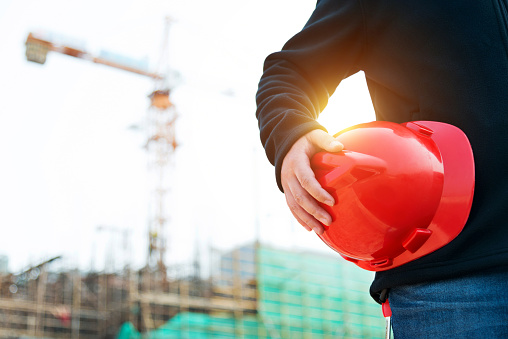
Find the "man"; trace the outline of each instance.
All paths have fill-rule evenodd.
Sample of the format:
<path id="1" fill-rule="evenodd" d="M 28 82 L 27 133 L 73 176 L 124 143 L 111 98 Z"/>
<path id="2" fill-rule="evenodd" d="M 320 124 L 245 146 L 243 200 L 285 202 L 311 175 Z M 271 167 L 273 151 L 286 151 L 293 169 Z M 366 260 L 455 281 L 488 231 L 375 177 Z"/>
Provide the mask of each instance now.
<path id="1" fill-rule="evenodd" d="M 467 224 L 457 238 L 439 250 L 400 267 L 377 273 L 370 292 L 378 302 L 381 291 L 390 289 L 389 297 L 393 313 L 393 327 L 396 338 L 458 337 L 493 338 L 508 337 L 508 223 L 508 0 L 502 0 L 428 0 L 319 0 L 313 13 L 304 28 L 287 42 L 282 50 L 267 56 L 257 95 L 257 114 L 262 142 L 270 161 L 275 165 L 277 184 L 284 193 L 291 212 L 305 229 L 323 233 L 323 225 L 331 223 L 331 217 L 317 202 L 330 205 L 337 203 L 316 181 L 309 164 L 309 157 L 321 150 L 337 152 L 343 148 L 316 120 L 341 80 L 361 70 L 365 75 L 377 119 L 399 123 L 417 120 L 439 121 L 457 126 L 467 135 L 471 143 L 475 159 L 476 183 L 473 204 Z"/>

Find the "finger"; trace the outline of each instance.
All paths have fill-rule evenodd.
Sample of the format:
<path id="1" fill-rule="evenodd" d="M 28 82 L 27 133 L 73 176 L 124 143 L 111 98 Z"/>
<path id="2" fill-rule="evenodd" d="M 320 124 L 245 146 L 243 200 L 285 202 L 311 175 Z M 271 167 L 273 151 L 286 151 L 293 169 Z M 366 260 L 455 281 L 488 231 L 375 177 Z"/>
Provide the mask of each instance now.
<path id="1" fill-rule="evenodd" d="M 310 232 L 311 230 L 312 232 L 312 228 L 309 226 L 299 218 L 297 214 L 296 214 L 291 210 L 290 210 L 294 218 L 296 219 L 299 224 L 303 226 L 306 230 Z"/>
<path id="2" fill-rule="evenodd" d="M 308 134 L 310 141 L 320 148 L 326 151 L 331 152 L 341 152 L 344 148 L 343 144 L 336 139 L 332 136 L 322 130 L 315 130 Z"/>
<path id="3" fill-rule="evenodd" d="M 287 183 L 290 191 L 292 200 L 294 200 L 298 207 L 302 209 L 309 215 L 313 218 L 326 225 L 330 225 L 331 221 L 331 217 L 317 202 L 306 190 L 302 188 L 299 181 L 295 177 L 293 180 L 289 180 Z M 298 214 L 307 224 L 308 222 L 307 218 L 302 217 L 302 214 L 298 213 Z"/>
<path id="4" fill-rule="evenodd" d="M 329 206 L 333 206 L 335 203 L 334 199 L 331 194 L 324 189 L 317 180 L 314 173 L 309 165 L 307 166 L 303 166 L 298 166 L 294 168 L 294 172 L 301 186 L 316 200 Z"/>
<path id="5" fill-rule="evenodd" d="M 286 201 L 289 207 L 291 212 L 297 221 L 308 231 L 314 230 L 318 234 L 323 234 L 324 228 L 313 216 L 308 213 L 295 201 L 294 197 L 290 193 L 286 193 Z"/>

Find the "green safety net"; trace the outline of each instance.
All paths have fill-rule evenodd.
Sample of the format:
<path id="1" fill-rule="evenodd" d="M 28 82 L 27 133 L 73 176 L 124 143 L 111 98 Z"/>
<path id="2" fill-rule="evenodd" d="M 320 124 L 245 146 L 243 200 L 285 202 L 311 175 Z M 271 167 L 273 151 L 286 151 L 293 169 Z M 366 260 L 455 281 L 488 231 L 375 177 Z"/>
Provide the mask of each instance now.
<path id="1" fill-rule="evenodd" d="M 257 314 L 234 317 L 233 313 L 211 314 L 185 312 L 179 313 L 159 328 L 142 335 L 133 328 L 132 324 L 124 324 L 120 330 L 117 339 L 164 339 L 178 338 L 182 339 L 235 338 L 255 339 L 282 338 L 300 339 L 353 338 L 384 338 L 384 319 L 379 305 L 370 298 L 368 289 L 373 277 L 372 272 L 367 272 L 335 256 L 310 253 L 299 253 L 264 247 L 247 246 L 239 249 L 241 253 L 235 255 L 243 262 L 240 266 L 243 271 L 236 273 L 246 277 L 255 276 L 257 287 Z M 226 255 L 223 259 L 227 262 L 230 258 Z"/>

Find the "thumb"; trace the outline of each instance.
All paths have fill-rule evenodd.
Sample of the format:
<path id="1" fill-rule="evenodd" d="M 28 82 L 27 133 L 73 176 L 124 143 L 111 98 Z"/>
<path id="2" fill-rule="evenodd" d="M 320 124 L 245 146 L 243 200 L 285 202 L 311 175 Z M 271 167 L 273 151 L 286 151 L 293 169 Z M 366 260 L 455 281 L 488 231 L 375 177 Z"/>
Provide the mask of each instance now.
<path id="1" fill-rule="evenodd" d="M 322 130 L 313 130 L 309 135 L 310 140 L 313 144 L 322 149 L 329 152 L 338 152 L 342 151 L 344 147 L 342 143 L 341 143 L 329 134 Z"/>

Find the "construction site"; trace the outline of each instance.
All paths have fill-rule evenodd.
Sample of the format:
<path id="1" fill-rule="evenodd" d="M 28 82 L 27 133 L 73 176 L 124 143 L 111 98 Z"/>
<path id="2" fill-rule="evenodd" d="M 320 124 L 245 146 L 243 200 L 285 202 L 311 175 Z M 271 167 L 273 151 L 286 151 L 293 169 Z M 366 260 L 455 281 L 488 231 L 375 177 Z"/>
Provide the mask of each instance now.
<path id="1" fill-rule="evenodd" d="M 26 40 L 26 61 L 44 64 L 48 53 L 58 53 L 152 78 L 154 85 L 153 90 L 148 96 L 150 103 L 147 112 L 147 136 L 145 148 L 149 158 L 149 168 L 153 181 L 147 248 L 148 256 L 145 267 L 135 268 L 129 263 L 114 271 L 69 269 L 57 264 L 63 259 L 56 255 L 16 273 L 9 272 L 0 259 L 0 338 L 144 339 L 181 338 L 306 338 L 384 338 L 384 321 L 380 306 L 371 299 L 367 292 L 373 276 L 337 256 L 307 251 L 293 251 L 266 245 L 257 240 L 225 251 L 210 250 L 202 254 L 212 265 L 205 271 L 199 258 L 189 265 L 166 264 L 166 228 L 170 211 L 166 209 L 167 187 L 172 155 L 178 146 L 175 130 L 177 111 L 171 100 L 171 89 L 167 82 L 166 68 L 163 64 L 152 72 L 111 59 L 107 55 L 95 56 L 86 51 L 57 43 L 45 37 L 30 33 Z M 167 59 L 167 46 L 163 44 L 161 60 Z"/>
<path id="2" fill-rule="evenodd" d="M 0 277 L 0 338 L 114 338 L 123 339 L 146 338 L 383 338 L 384 320 L 379 307 L 366 292 L 372 278 L 370 274 L 332 256 L 315 253 L 296 252 L 267 247 L 254 242 L 225 253 L 214 253 L 217 264 L 209 277 L 202 277 L 198 263 L 188 267 L 145 268 L 135 271 L 128 269 L 115 273 L 68 271 L 55 271 L 51 266 L 61 258 L 53 258 L 19 274 L 3 273 Z"/>

